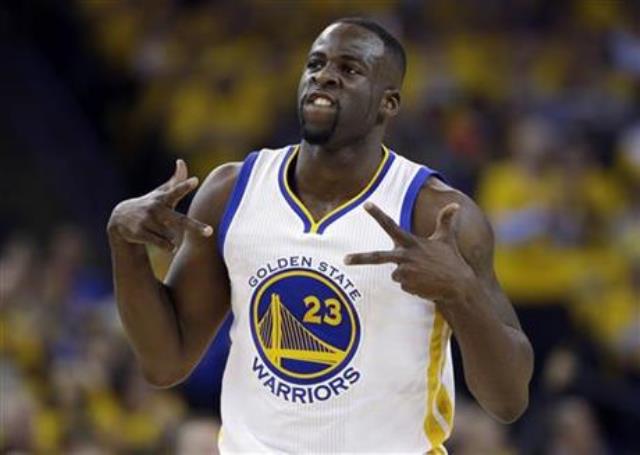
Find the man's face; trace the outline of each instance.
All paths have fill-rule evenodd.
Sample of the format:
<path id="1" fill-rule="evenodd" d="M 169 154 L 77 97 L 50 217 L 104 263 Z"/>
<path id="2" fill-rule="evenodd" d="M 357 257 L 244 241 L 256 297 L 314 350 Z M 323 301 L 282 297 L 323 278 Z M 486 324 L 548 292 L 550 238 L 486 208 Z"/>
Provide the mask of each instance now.
<path id="1" fill-rule="evenodd" d="M 300 81 L 298 92 L 298 111 L 302 129 L 303 139 L 312 144 L 337 144 L 346 143 L 366 135 L 379 120 L 379 110 L 385 87 L 381 75 L 381 64 L 384 58 L 384 42 L 373 33 L 357 25 L 337 23 L 326 28 L 312 45 L 305 68 Z"/>

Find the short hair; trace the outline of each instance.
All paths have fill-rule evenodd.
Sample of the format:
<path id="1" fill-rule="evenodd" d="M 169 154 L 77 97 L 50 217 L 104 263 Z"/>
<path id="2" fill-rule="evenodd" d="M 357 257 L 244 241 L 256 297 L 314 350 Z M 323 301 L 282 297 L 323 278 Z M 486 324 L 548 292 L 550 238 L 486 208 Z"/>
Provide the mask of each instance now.
<path id="1" fill-rule="evenodd" d="M 403 79 L 406 72 L 407 61 L 405 49 L 401 43 L 388 31 L 380 24 L 370 19 L 361 17 L 348 17 L 344 18 L 338 19 L 333 23 L 341 23 L 357 25 L 370 31 L 380 38 L 383 42 L 385 47 L 385 52 L 390 51 L 393 58 L 399 66 L 401 70 L 401 78 Z"/>

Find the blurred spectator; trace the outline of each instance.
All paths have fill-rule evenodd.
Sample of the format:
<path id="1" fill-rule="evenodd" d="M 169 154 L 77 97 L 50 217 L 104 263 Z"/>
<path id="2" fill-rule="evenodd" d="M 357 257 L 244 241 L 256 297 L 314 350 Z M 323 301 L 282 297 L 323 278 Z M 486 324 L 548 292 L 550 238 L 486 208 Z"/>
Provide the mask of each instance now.
<path id="1" fill-rule="evenodd" d="M 199 419 L 193 419 L 187 420 L 181 424 L 177 431 L 176 454 L 181 455 L 211 455 L 218 454 L 217 445 L 219 430 L 219 426 L 218 422 L 212 419 L 203 418 Z"/>
<path id="2" fill-rule="evenodd" d="M 84 453 L 98 448 L 111 451 L 132 450 L 156 450 L 170 440 L 169 430 L 177 426 L 184 411 L 184 405 L 171 393 L 155 393 L 145 384 L 136 368 L 116 315 L 113 300 L 88 272 L 85 244 L 81 233 L 76 227 L 62 226 L 52 234 L 46 256 L 38 254 L 33 243 L 18 237 L 8 240 L 0 256 L 1 293 L 0 320 L 2 327 L 0 374 L 1 379 L 2 427 L 0 446 L 5 450 L 13 449 L 45 453 L 59 452 Z"/>
<path id="3" fill-rule="evenodd" d="M 491 418 L 477 405 L 470 402 L 462 401 L 456 404 L 455 430 L 450 445 L 453 453 L 457 455 L 509 455 L 517 453 L 515 449 L 509 442 L 506 428 Z"/>
<path id="4" fill-rule="evenodd" d="M 570 398 L 564 398 L 556 407 L 552 420 L 552 426 L 553 430 L 547 451 L 548 455 L 563 455 L 584 454 L 603 455 L 610 453 L 603 445 L 599 431 L 591 408 L 585 400 Z"/>

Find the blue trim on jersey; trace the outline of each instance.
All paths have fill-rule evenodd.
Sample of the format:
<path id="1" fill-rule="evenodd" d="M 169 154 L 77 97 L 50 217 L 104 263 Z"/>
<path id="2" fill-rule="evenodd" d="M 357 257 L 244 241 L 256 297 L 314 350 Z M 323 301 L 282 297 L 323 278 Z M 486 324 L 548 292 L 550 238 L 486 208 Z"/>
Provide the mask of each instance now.
<path id="1" fill-rule="evenodd" d="M 428 178 L 432 176 L 436 176 L 442 180 L 440 174 L 425 166 L 418 170 L 405 194 L 402 205 L 400 219 L 400 227 L 406 231 L 412 232 L 412 216 L 416 200 L 420 190 Z"/>
<path id="2" fill-rule="evenodd" d="M 320 223 L 317 231 L 320 235 L 325 231 L 328 226 L 339 218 L 355 208 L 372 194 L 378 187 L 386 175 L 395 159 L 395 152 L 391 151 L 388 157 L 375 181 L 368 189 L 368 190 L 355 199 L 351 201 L 348 205 L 332 214 L 327 219 Z"/>
<path id="3" fill-rule="evenodd" d="M 293 155 L 297 148 L 296 146 L 291 146 L 288 150 L 280 166 L 278 176 L 278 182 L 279 188 L 287 203 L 303 222 L 305 234 L 311 230 L 311 221 L 302 210 L 300 206 L 295 201 L 286 187 L 287 171 L 288 165 L 291 160 Z"/>
<path id="4" fill-rule="evenodd" d="M 291 188 L 287 180 L 288 176 L 288 171 L 292 162 L 299 150 L 299 146 L 294 146 L 290 147 L 283 159 L 279 169 L 278 180 L 279 188 L 286 202 L 302 221 L 305 233 L 313 233 L 322 234 L 327 228 L 331 224 L 359 205 L 371 195 L 378 187 L 387 173 L 395 159 L 395 153 L 391 152 L 383 144 L 383 158 L 370 182 L 366 185 L 360 193 L 350 200 L 335 208 L 318 221 L 315 221 L 312 215 L 304 205 L 297 197 Z"/>
<path id="5" fill-rule="evenodd" d="M 242 165 L 240 172 L 224 211 L 219 227 L 217 239 L 218 250 L 220 255 L 224 257 L 224 244 L 229 227 L 242 199 L 253 168 L 259 152 L 255 151 L 249 154 Z"/>

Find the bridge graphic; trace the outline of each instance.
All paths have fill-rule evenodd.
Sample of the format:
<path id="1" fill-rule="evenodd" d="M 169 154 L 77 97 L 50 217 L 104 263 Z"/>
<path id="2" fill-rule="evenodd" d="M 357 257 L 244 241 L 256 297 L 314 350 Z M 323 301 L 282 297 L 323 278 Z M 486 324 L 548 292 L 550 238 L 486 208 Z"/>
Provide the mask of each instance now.
<path id="1" fill-rule="evenodd" d="M 288 359 L 299 360 L 334 366 L 345 358 L 346 352 L 325 342 L 312 333 L 282 304 L 279 294 L 272 293 L 269 307 L 258 323 L 258 330 L 266 356 L 276 366 L 281 367 L 282 359 Z"/>

